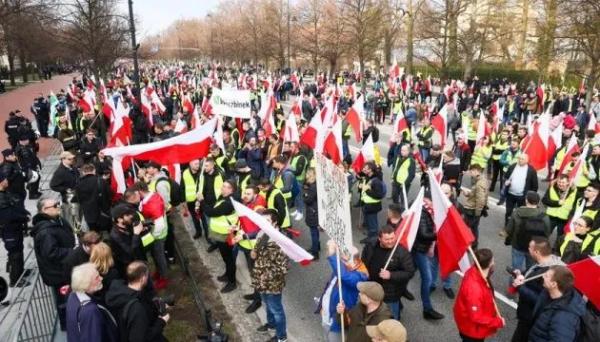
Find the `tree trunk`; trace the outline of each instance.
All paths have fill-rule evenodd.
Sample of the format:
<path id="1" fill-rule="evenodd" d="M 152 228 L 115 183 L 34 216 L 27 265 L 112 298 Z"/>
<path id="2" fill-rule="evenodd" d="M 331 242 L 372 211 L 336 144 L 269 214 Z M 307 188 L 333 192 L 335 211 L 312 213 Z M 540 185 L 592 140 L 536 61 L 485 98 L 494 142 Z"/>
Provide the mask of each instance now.
<path id="1" fill-rule="evenodd" d="M 407 15 L 408 13 L 407 28 L 406 37 L 407 41 L 406 62 L 406 74 L 412 74 L 413 72 L 414 43 L 414 20 L 415 16 L 414 15 L 413 0 L 408 0 L 408 8 Z"/>
<path id="2" fill-rule="evenodd" d="M 384 70 L 388 70 L 391 65 L 392 61 L 392 57 L 393 41 L 394 39 L 391 32 L 386 32 L 384 35 L 383 44 L 384 66 Z"/>
<path id="3" fill-rule="evenodd" d="M 329 78 L 330 80 L 334 78 L 335 73 L 337 66 L 337 59 L 331 58 L 329 60 Z"/>
<path id="4" fill-rule="evenodd" d="M 21 70 L 22 79 L 23 83 L 27 83 L 29 81 L 28 78 L 28 69 L 25 57 L 23 53 L 19 53 L 19 58 Z"/>
<path id="5" fill-rule="evenodd" d="M 587 87 L 585 103 L 586 104 L 586 108 L 589 108 L 594 92 L 595 87 L 599 77 L 599 73 L 600 73 L 598 69 L 600 67 L 599 63 L 600 61 L 592 61 L 590 71 L 588 74 L 587 79 Z"/>
<path id="6" fill-rule="evenodd" d="M 517 54 L 516 58 L 515 63 L 516 68 L 520 68 L 524 67 L 524 62 L 526 43 L 527 34 L 529 23 L 529 0 L 522 0 L 522 19 L 521 17 L 522 25 L 519 40 Z"/>
<path id="7" fill-rule="evenodd" d="M 457 64 L 459 62 L 458 51 L 458 19 L 456 14 L 457 8 L 455 10 L 453 1 L 447 1 L 447 12 L 448 44 L 448 63 L 451 65 Z"/>
<path id="8" fill-rule="evenodd" d="M 546 13 L 546 21 L 542 26 L 542 32 L 540 32 L 540 38 L 538 41 L 538 64 L 540 76 L 542 80 L 546 77 L 549 65 L 553 58 L 554 43 L 557 24 L 556 18 L 557 12 L 557 0 L 547 0 Z"/>
<path id="9" fill-rule="evenodd" d="M 9 73 L 10 85 L 12 86 L 16 86 L 15 76 L 14 63 L 14 55 L 10 52 L 12 51 L 8 50 L 7 55 L 8 62 L 9 66 Z"/>

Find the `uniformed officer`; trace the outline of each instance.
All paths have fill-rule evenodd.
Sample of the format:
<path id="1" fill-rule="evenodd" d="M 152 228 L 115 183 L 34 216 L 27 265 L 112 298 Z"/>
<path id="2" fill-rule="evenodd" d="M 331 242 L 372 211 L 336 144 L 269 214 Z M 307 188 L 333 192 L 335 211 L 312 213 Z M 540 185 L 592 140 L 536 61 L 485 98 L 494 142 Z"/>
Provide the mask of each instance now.
<path id="1" fill-rule="evenodd" d="M 4 162 L 0 166 L 0 171 L 2 171 L 9 182 L 9 184 L 6 191 L 15 197 L 24 208 L 24 203 L 26 195 L 25 185 L 26 181 L 25 175 L 18 162 L 15 154 L 13 149 L 6 149 L 2 151 Z"/>
<path id="2" fill-rule="evenodd" d="M 28 184 L 26 185 L 29 192 L 29 199 L 37 199 L 42 195 L 39 191 L 39 185 L 40 181 L 39 172 L 41 171 L 42 167 L 41 163 L 27 136 L 25 134 L 19 138 L 19 142 L 15 149 L 15 154 L 17 158 L 18 162 L 26 176 Z"/>

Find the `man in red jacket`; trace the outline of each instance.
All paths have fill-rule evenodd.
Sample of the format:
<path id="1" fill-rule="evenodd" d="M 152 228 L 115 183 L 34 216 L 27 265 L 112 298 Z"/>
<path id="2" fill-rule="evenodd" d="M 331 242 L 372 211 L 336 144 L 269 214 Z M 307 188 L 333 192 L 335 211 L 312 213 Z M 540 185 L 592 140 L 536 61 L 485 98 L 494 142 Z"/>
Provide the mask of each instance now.
<path id="1" fill-rule="evenodd" d="M 488 249 L 480 249 L 474 253 L 483 271 L 480 271 L 475 264 L 466 272 L 459 290 L 454 307 L 454 316 L 462 341 L 467 342 L 479 342 L 496 333 L 497 330 L 505 325 L 505 321 L 497 312 L 494 302 L 494 291 L 490 284 L 489 278 L 493 272 L 494 263 L 492 251 Z"/>

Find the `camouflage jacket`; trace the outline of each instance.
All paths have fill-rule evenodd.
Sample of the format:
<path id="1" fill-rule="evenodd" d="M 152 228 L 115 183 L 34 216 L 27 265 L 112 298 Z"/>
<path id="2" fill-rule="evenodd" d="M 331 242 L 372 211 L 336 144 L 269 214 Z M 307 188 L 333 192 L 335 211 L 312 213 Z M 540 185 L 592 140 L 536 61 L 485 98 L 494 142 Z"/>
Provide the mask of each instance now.
<path id="1" fill-rule="evenodd" d="M 256 256 L 254 267 L 252 271 L 252 285 L 259 293 L 278 294 L 282 293 L 285 283 L 285 277 L 288 271 L 288 259 L 279 246 L 274 242 L 269 240 L 267 235 L 263 235 L 258 240 L 255 248 Z"/>

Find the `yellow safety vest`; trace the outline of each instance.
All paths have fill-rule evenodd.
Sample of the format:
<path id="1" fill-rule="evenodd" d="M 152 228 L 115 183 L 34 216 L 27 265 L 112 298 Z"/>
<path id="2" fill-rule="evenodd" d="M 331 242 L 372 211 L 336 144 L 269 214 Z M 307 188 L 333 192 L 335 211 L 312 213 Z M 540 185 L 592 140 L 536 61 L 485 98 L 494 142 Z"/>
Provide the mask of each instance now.
<path id="1" fill-rule="evenodd" d="M 394 181 L 398 184 L 402 185 L 406 182 L 409 175 L 409 169 L 412 161 L 410 158 L 406 158 L 399 166 L 400 161 L 400 157 L 398 157 L 395 164 L 394 169 L 394 175 L 395 173 Z"/>
<path id="2" fill-rule="evenodd" d="M 568 194 L 564 200 L 565 201 L 562 206 L 554 207 L 547 207 L 546 212 L 547 215 L 553 217 L 558 218 L 563 220 L 567 220 L 569 216 L 571 210 L 575 202 L 576 196 L 576 191 L 572 189 L 568 189 Z M 555 201 L 559 201 L 560 197 L 554 186 L 551 186 L 549 190 L 549 196 L 550 200 Z"/>
<path id="3" fill-rule="evenodd" d="M 560 167 L 565 156 L 567 151 L 567 147 L 565 146 L 563 146 L 556 154 L 555 160 L 554 161 L 553 168 L 554 170 L 558 170 Z"/>
<path id="4" fill-rule="evenodd" d="M 584 208 L 584 210 L 582 214 L 582 216 L 586 216 L 593 220 L 594 220 L 598 212 L 598 209 L 590 209 Z M 579 207 L 585 199 L 583 198 L 579 198 L 576 203 L 576 206 Z"/>
<path id="5" fill-rule="evenodd" d="M 477 147 L 476 147 L 471 159 L 471 165 L 472 165 L 476 164 L 481 166 L 485 171 L 492 153 L 492 149 L 491 146 L 479 146 Z"/>
<path id="6" fill-rule="evenodd" d="M 238 232 L 238 236 L 241 235 L 242 235 L 242 240 L 240 240 L 238 244 L 239 246 L 248 250 L 253 250 L 256 244 L 256 238 L 243 238 L 243 234 L 244 234 L 241 230 Z"/>
<path id="7" fill-rule="evenodd" d="M 429 138 L 425 140 L 424 139 L 419 137 L 418 142 L 418 146 L 423 146 L 432 144 L 431 143 L 432 137 Z M 420 129 L 419 133 L 423 136 L 428 134 L 433 128 L 430 126 L 428 127 L 424 127 Z"/>
<path id="8" fill-rule="evenodd" d="M 500 160 L 501 155 L 509 146 L 508 142 L 502 142 L 499 140 L 495 142 L 493 146 L 493 152 L 492 156 L 493 160 Z"/>
<path id="9" fill-rule="evenodd" d="M 369 183 L 370 180 L 364 179 L 362 182 L 363 186 L 361 190 L 361 201 L 365 204 L 373 204 L 380 203 L 381 201 L 381 199 L 376 199 L 368 195 L 365 189 L 364 188 L 365 185 Z"/>
<path id="10" fill-rule="evenodd" d="M 246 189 L 251 178 L 251 174 L 250 173 L 243 175 L 243 178 L 238 178 L 239 183 L 238 186 L 240 193 L 243 193 L 245 189 Z"/>
<path id="11" fill-rule="evenodd" d="M 148 186 L 149 191 L 154 192 L 156 192 L 156 188 L 158 181 L 162 178 L 160 178 L 151 181 Z M 169 180 L 165 176 L 164 180 L 166 183 L 167 184 L 169 193 L 170 193 L 171 187 Z M 171 204 L 169 203 L 168 202 L 166 207 L 168 211 L 171 207 Z"/>
<path id="12" fill-rule="evenodd" d="M 228 235 L 230 227 L 238 223 L 238 217 L 235 209 L 230 215 L 224 215 L 216 217 L 211 217 L 209 221 L 209 226 L 210 230 L 218 234 L 223 235 Z M 215 203 L 215 207 L 221 206 L 224 202 L 223 198 Z"/>
<path id="13" fill-rule="evenodd" d="M 279 189 L 276 188 L 272 189 L 267 199 L 267 208 L 277 210 L 274 205 L 275 197 L 277 194 L 281 194 L 284 198 L 285 200 L 285 197 L 282 192 Z M 286 200 L 285 213 L 285 217 L 283 222 L 281 226 L 281 228 L 289 228 L 291 225 L 289 214 L 289 211 L 287 206 L 287 202 Z"/>
<path id="14" fill-rule="evenodd" d="M 214 172 L 217 172 L 217 175 L 215 176 L 214 183 L 214 189 L 215 197 L 219 197 L 221 193 L 221 188 L 223 184 L 224 180 L 223 181 L 223 176 L 215 170 Z M 203 191 L 204 187 L 204 179 L 205 175 L 200 175 L 199 180 L 199 188 L 198 186 L 199 191 Z"/>
<path id="15" fill-rule="evenodd" d="M 291 167 L 294 171 L 298 171 L 297 168 L 297 163 L 299 162 L 300 158 L 304 158 L 305 159 L 305 163 L 301 173 L 299 173 L 301 174 L 296 176 L 296 178 L 300 184 L 303 184 L 305 179 L 306 169 L 307 165 L 305 156 L 300 154 L 297 154 L 292 158 L 291 163 Z"/>
<path id="16" fill-rule="evenodd" d="M 184 183 L 185 187 L 184 192 L 185 190 L 185 196 L 186 202 L 195 202 L 197 198 L 197 194 L 200 190 L 199 185 L 199 180 L 195 180 L 189 168 L 183 172 L 182 176 Z"/>
<path id="17" fill-rule="evenodd" d="M 582 255 L 590 246 L 591 250 L 591 255 L 594 256 L 598 255 L 600 252 L 600 230 L 596 230 L 594 231 L 589 231 L 586 235 L 581 245 L 581 249 Z M 565 235 L 565 238 L 559 249 L 560 249 L 560 255 L 562 256 L 569 242 L 572 241 L 575 235 L 573 232 L 570 232 Z"/>
<path id="18" fill-rule="evenodd" d="M 286 201 L 286 202 L 291 200 L 292 196 L 291 188 L 289 192 L 283 192 L 282 190 L 284 186 L 283 180 L 282 179 L 281 174 L 277 174 L 275 178 L 274 185 L 281 193 Z"/>
<path id="19" fill-rule="evenodd" d="M 503 170 L 506 174 L 506 172 L 510 166 L 516 163 L 521 152 L 518 149 L 514 154 L 512 151 L 508 150 L 508 155 L 507 153 L 508 158 L 505 160 L 509 161 L 507 165 L 503 167 Z"/>
<path id="20" fill-rule="evenodd" d="M 349 139 L 351 137 L 352 133 L 352 127 L 348 122 L 348 124 L 343 134 L 343 136 L 345 139 Z"/>

